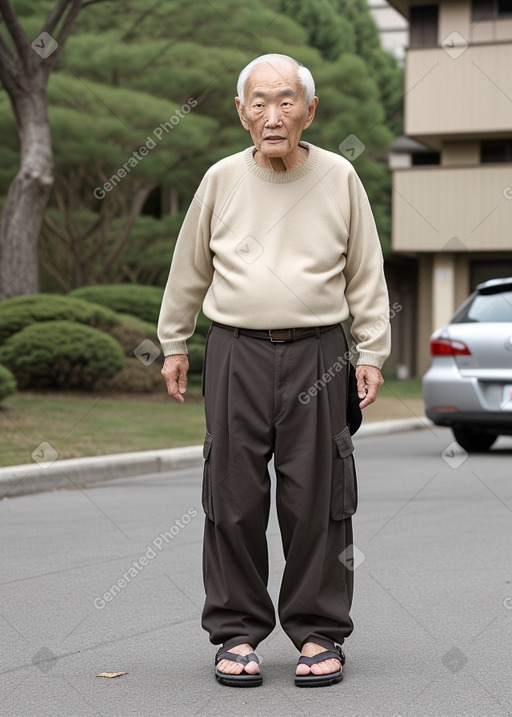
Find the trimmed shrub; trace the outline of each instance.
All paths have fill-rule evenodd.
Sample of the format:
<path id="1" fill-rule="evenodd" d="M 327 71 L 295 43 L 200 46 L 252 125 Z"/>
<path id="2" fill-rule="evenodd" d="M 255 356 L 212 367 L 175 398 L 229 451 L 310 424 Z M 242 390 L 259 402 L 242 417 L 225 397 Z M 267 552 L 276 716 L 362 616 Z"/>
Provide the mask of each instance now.
<path id="1" fill-rule="evenodd" d="M 117 312 L 117 316 L 121 324 L 144 333 L 145 337 L 153 340 L 157 339 L 157 325 L 151 322 L 146 321 L 138 317 L 131 314 Z"/>
<path id="2" fill-rule="evenodd" d="M 203 369 L 204 355 L 204 344 L 196 343 L 189 343 L 188 346 L 189 373 L 194 374 L 201 374 Z"/>
<path id="3" fill-rule="evenodd" d="M 35 294 L 37 295 L 20 296 L 0 302 L 0 343 L 31 324 L 56 320 L 68 320 L 102 329 L 108 329 L 117 324 L 119 320 L 114 313 L 97 304 L 93 304 L 76 298 L 51 294 Z"/>
<path id="4" fill-rule="evenodd" d="M 2 365 L 0 365 L 0 401 L 15 392 L 17 384 L 14 376 L 9 369 Z"/>
<path id="5" fill-rule="evenodd" d="M 131 314 L 156 325 L 158 319 L 163 293 L 163 288 L 134 284 L 117 284 L 113 285 L 100 285 L 80 288 L 72 291 L 69 295 L 87 301 L 94 302 L 118 312 Z"/>
<path id="6" fill-rule="evenodd" d="M 111 378 L 106 379 L 102 378 L 95 385 L 95 389 L 124 393 L 149 393 L 159 390 L 165 393 L 165 383 L 160 371 L 163 362 L 158 360 L 149 365 L 145 365 L 133 356 L 125 359 L 125 365 L 124 369 Z"/>
<path id="7" fill-rule="evenodd" d="M 110 333 L 117 339 L 122 346 L 126 357 L 134 358 L 134 350 L 145 340 L 150 339 L 159 349 L 160 347 L 157 336 L 156 326 L 137 317 L 127 314 L 117 314 L 121 323 L 111 329 Z"/>
<path id="8" fill-rule="evenodd" d="M 0 362 L 7 366 L 15 375 L 20 387 L 91 388 L 98 379 L 112 376 L 123 369 L 124 363 L 123 351 L 118 341 L 97 329 L 69 321 L 47 321 L 43 323 L 30 325 L 10 337 L 0 349 Z"/>

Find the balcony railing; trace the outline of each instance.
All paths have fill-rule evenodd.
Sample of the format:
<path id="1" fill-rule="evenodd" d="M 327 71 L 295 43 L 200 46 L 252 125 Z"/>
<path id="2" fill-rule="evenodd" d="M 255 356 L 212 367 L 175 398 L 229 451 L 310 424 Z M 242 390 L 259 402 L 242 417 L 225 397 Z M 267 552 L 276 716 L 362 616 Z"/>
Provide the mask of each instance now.
<path id="1" fill-rule="evenodd" d="M 445 43 L 445 47 L 425 48 L 411 48 L 407 51 L 405 87 L 405 134 L 421 139 L 440 137 L 452 138 L 464 136 L 483 136 L 495 133 L 511 133 L 512 126 L 512 42 L 490 44 L 466 45 L 464 39 L 455 35 Z"/>

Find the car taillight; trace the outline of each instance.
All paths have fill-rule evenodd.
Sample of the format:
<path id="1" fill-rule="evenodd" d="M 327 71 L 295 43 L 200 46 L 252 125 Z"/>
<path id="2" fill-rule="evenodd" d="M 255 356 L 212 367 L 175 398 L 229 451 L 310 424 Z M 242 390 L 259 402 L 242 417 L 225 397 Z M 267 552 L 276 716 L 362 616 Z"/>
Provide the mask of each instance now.
<path id="1" fill-rule="evenodd" d="M 433 339 L 430 344 L 430 351 L 432 356 L 449 356 L 472 355 L 466 344 L 458 340 L 442 339 Z"/>

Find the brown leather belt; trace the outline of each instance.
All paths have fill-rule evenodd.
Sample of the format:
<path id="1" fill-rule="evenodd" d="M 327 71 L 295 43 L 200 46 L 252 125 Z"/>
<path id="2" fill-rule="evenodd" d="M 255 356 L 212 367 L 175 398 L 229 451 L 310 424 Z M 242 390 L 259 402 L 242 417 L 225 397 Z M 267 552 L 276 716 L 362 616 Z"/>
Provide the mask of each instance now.
<path id="1" fill-rule="evenodd" d="M 332 330 L 341 325 L 339 324 L 317 327 L 310 327 L 283 329 L 261 330 L 254 330 L 234 327 L 222 324 L 214 321 L 211 325 L 233 332 L 235 337 L 241 334 L 249 337 L 266 340 L 276 343 L 290 342 L 314 336 L 318 336 L 322 333 Z"/>

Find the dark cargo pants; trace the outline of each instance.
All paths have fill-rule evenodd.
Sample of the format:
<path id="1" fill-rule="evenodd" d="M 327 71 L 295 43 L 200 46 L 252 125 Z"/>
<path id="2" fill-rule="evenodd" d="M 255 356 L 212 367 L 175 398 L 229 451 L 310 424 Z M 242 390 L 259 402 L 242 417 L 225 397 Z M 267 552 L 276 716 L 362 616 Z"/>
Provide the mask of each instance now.
<path id="1" fill-rule="evenodd" d="M 353 590 L 353 573 L 338 557 L 352 542 L 351 516 L 358 505 L 352 441 L 347 427 L 346 408 L 347 372 L 345 335 L 341 326 L 312 337 L 285 343 L 274 343 L 212 326 L 207 339 L 204 375 L 205 408 L 207 433 L 204 446 L 203 505 L 206 514 L 203 556 L 203 573 L 206 597 L 202 621 L 212 643 L 228 647 L 247 642 L 254 648 L 275 628 L 274 607 L 267 591 L 268 561 L 266 534 L 270 503 L 269 461 L 273 454 L 276 477 L 276 505 L 286 563 L 280 590 L 278 609 L 281 626 L 298 649 L 308 640 L 329 648 L 334 641 L 341 644 L 354 628 L 349 613 Z"/>

